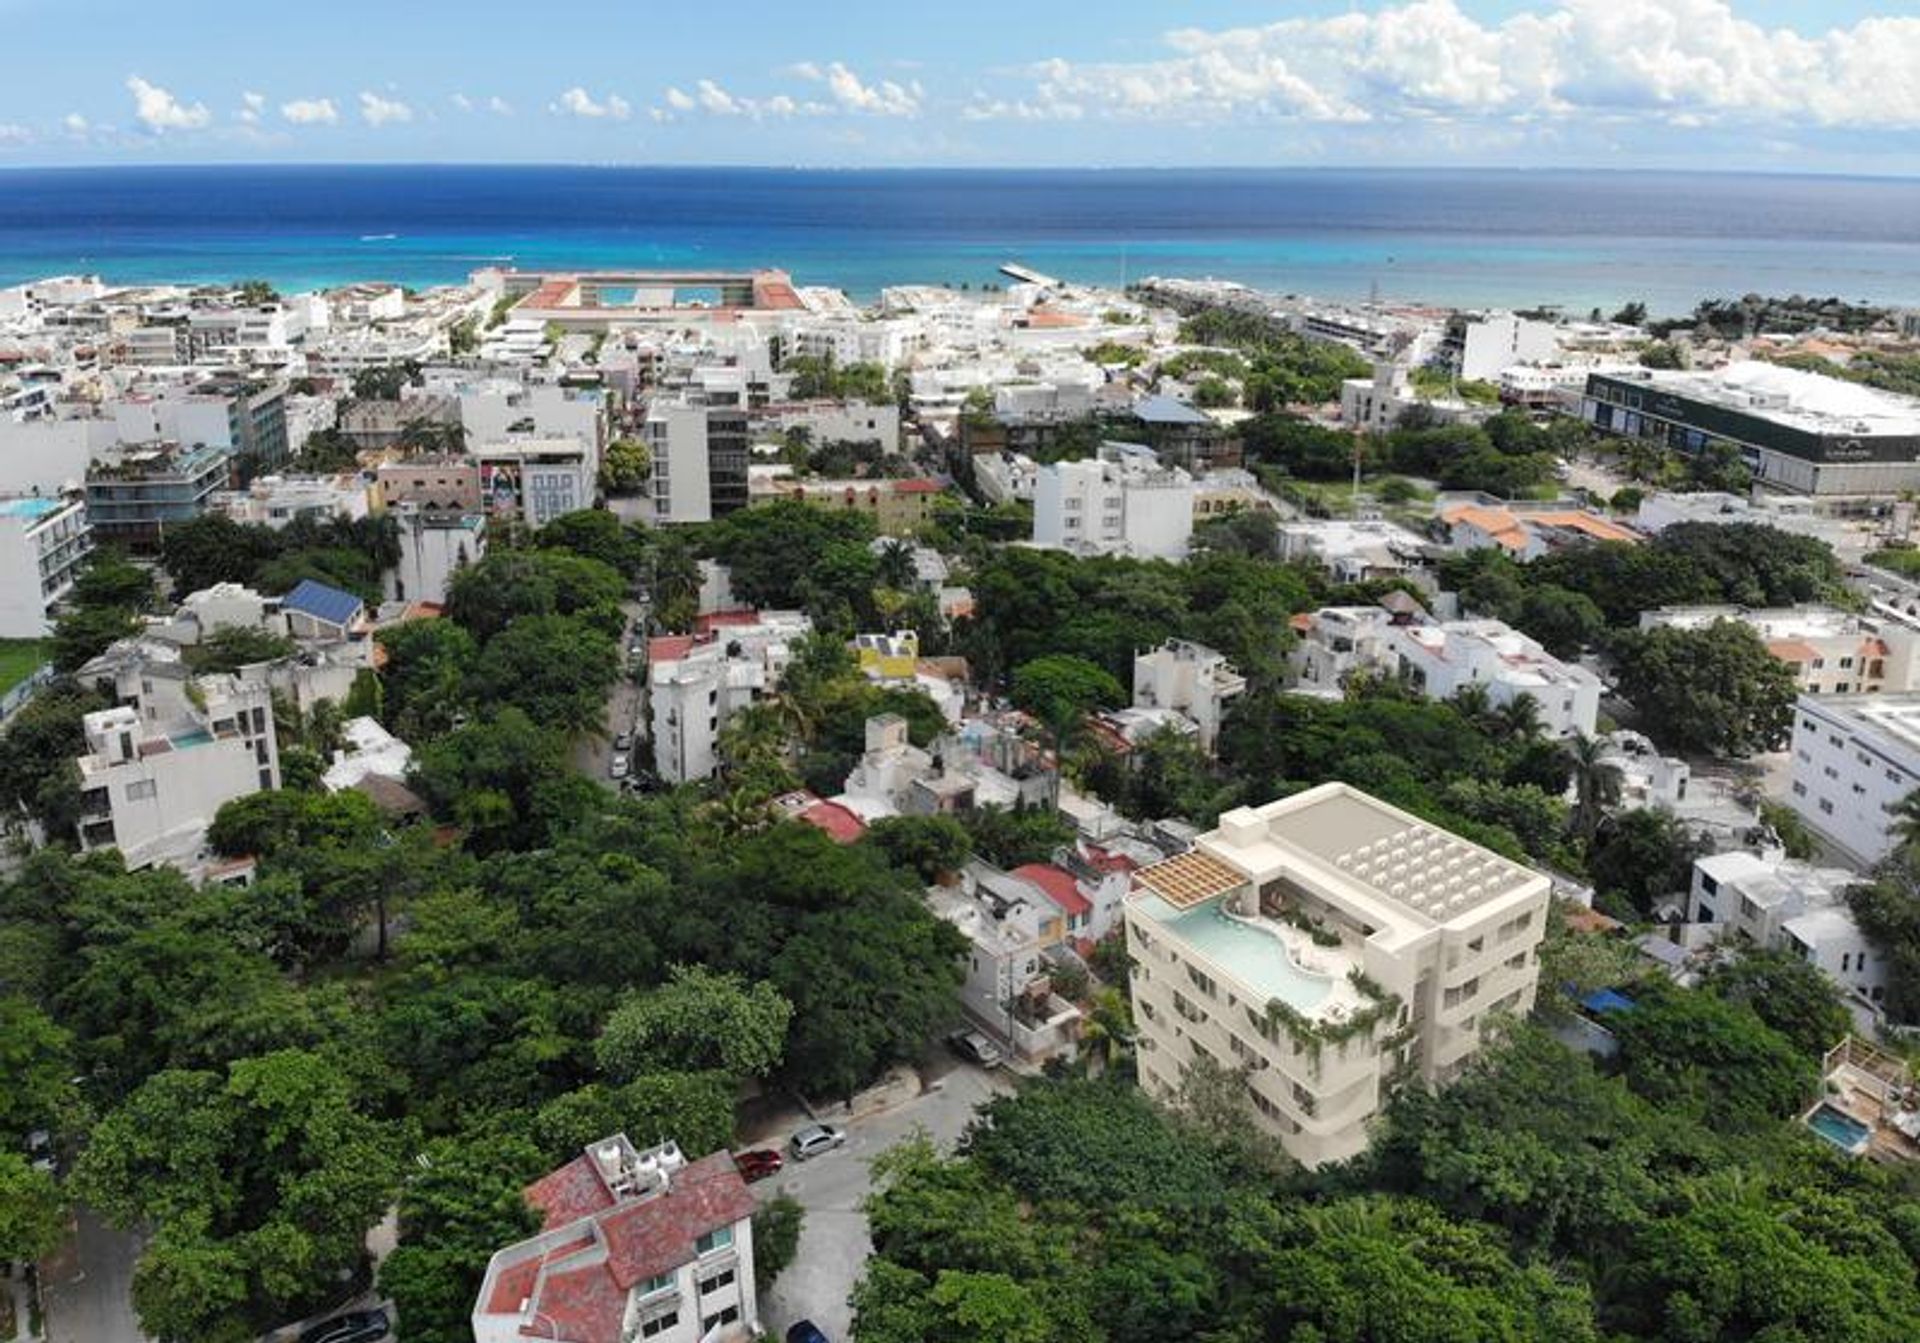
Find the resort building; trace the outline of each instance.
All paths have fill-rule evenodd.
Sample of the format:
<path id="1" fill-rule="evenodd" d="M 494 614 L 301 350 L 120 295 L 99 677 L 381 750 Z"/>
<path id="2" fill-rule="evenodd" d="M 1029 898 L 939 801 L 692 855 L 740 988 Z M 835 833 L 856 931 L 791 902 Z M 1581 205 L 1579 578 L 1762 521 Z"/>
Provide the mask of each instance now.
<path id="1" fill-rule="evenodd" d="M 38 639 L 51 632 L 51 609 L 65 597 L 82 571 L 93 548 L 85 505 L 79 498 L 0 497 L 0 639 Z"/>
<path id="2" fill-rule="evenodd" d="M 1889 809 L 1920 787 L 1920 693 L 1893 693 L 1842 698 L 1802 696 L 1795 705 L 1788 804 L 1806 822 L 1854 858 L 1866 864 L 1880 860 L 1894 845 Z"/>
<path id="3" fill-rule="evenodd" d="M 1604 432 L 1654 441 L 1689 456 L 1716 444 L 1732 445 L 1760 483 L 1806 494 L 1887 494 L 1920 486 L 1920 400 L 1766 362 L 1749 360 L 1712 373 L 1648 371 L 1591 374 L 1582 403 L 1582 417 Z"/>
<path id="4" fill-rule="evenodd" d="M 489 1261 L 470 1319 L 475 1343 L 524 1343 L 529 1339 L 565 1340 L 570 1343 L 738 1343 L 760 1336 L 751 1217 L 757 1204 L 726 1150 L 690 1163 L 671 1140 L 641 1152 L 623 1132 L 588 1146 L 581 1156 L 529 1186 L 523 1196 L 542 1221 L 538 1234 L 496 1252 Z"/>
<path id="5" fill-rule="evenodd" d="M 1146 558 L 1183 559 L 1187 553 L 1193 526 L 1194 479 L 1184 469 L 1160 467 L 1152 450 L 1141 445 L 1105 443 L 1097 460 L 1063 461 L 1041 468 L 1035 481 L 1033 541 L 1039 546 L 1062 549 L 1079 554 L 1122 554 Z"/>
<path id="6" fill-rule="evenodd" d="M 1389 1078 L 1405 1070 L 1431 1084 L 1451 1081 L 1481 1047 L 1484 1032 L 1498 1017 L 1524 1015 L 1533 1004 L 1548 905 L 1549 879 L 1343 784 L 1333 782 L 1264 806 L 1231 810 L 1189 852 L 1139 870 L 1124 912 L 1140 1047 L 1139 1082 L 1151 1095 L 1173 1101 L 1194 1062 L 1205 1059 L 1228 1069 L 1247 1068 L 1248 1121 L 1278 1138 L 1289 1153 L 1308 1167 L 1352 1157 L 1366 1148 L 1368 1123 L 1385 1102 Z"/>

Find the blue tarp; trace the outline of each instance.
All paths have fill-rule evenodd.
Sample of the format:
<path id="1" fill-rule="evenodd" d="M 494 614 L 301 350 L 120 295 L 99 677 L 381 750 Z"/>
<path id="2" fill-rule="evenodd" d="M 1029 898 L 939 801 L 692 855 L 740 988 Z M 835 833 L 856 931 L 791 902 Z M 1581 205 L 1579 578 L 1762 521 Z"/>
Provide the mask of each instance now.
<path id="1" fill-rule="evenodd" d="M 1637 1004 L 1630 998 L 1614 989 L 1601 989 L 1588 995 L 1581 1000 L 1582 1007 L 1591 1013 L 1598 1015 L 1636 1010 Z"/>

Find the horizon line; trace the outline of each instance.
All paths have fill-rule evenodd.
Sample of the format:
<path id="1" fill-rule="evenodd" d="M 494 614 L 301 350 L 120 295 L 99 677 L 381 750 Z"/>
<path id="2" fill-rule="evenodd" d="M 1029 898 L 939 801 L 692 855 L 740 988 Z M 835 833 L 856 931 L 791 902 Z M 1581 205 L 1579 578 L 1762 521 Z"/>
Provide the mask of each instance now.
<path id="1" fill-rule="evenodd" d="M 1651 166 L 1606 166 L 1580 163 L 1415 165 L 1387 164 L 1320 164 L 1316 163 L 1175 165 L 1169 164 L 898 164 L 659 162 L 588 160 L 314 160 L 239 160 L 84 163 L 0 163 L 0 174 L 27 172 L 99 172 L 197 170 L 402 169 L 583 169 L 609 171 L 704 171 L 878 173 L 1125 173 L 1214 174 L 1266 172 L 1347 174 L 1386 173 L 1433 175 L 1472 173 L 1542 174 L 1579 172 L 1610 175 L 1653 174 L 1678 176 L 1811 178 L 1911 182 L 1920 181 L 1920 171 L 1910 173 L 1818 168 L 1746 168 Z"/>

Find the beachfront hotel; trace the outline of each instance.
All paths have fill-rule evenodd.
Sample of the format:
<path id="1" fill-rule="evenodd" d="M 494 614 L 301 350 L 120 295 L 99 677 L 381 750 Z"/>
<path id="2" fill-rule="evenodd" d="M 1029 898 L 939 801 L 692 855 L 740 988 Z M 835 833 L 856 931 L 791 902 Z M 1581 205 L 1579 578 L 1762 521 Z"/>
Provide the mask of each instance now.
<path id="1" fill-rule="evenodd" d="M 1250 1122 L 1277 1136 L 1291 1156 L 1312 1167 L 1362 1152 L 1391 1080 L 1402 1075 L 1443 1084 L 1459 1074 L 1499 1015 L 1525 1015 L 1534 999 L 1549 892 L 1548 878 L 1343 784 L 1333 783 L 1258 807 L 1231 810 L 1191 851 L 1138 871 L 1125 913 L 1139 1043 L 1139 1082 L 1152 1096 L 1173 1101 L 1196 1059 L 1244 1071 Z"/>

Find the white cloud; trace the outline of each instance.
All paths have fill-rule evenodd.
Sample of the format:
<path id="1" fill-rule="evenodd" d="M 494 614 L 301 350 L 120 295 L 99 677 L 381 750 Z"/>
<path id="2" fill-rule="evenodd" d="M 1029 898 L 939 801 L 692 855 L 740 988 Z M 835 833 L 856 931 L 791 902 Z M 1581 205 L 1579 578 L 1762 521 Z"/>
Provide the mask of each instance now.
<path id="1" fill-rule="evenodd" d="M 135 115 L 151 132 L 159 133 L 169 130 L 194 130 L 206 127 L 211 122 L 211 114 L 202 103 L 183 104 L 168 90 L 149 82 L 137 75 L 130 75 L 126 81 L 126 87 L 133 95 L 135 102 Z"/>
<path id="2" fill-rule="evenodd" d="M 369 91 L 363 91 L 358 94 L 361 118 L 370 126 L 378 127 L 391 123 L 409 123 L 414 117 L 413 109 L 405 102 L 387 98 Z"/>
<path id="3" fill-rule="evenodd" d="M 513 116 L 513 108 L 504 98 L 496 95 L 488 97 L 486 104 L 487 110 L 495 115 L 506 116 Z"/>
<path id="4" fill-rule="evenodd" d="M 261 114 L 266 104 L 265 96 L 256 92 L 249 91 L 242 94 L 243 107 L 235 114 L 237 120 L 248 125 L 257 125 L 261 118 Z"/>
<path id="5" fill-rule="evenodd" d="M 556 113 L 587 119 L 627 120 L 631 114 L 631 105 L 617 93 L 609 93 L 603 101 L 596 102 L 583 87 L 575 86 L 562 93 L 557 103 L 550 105 L 550 109 Z"/>
<path id="6" fill-rule="evenodd" d="M 692 97 L 676 87 L 669 87 L 665 94 L 665 100 L 670 110 L 676 112 L 687 112 L 693 110 L 698 105 Z"/>
<path id="7" fill-rule="evenodd" d="M 70 112 L 62 120 L 63 129 L 70 135 L 77 137 L 85 136 L 90 128 L 90 123 L 85 116 L 77 112 Z"/>
<path id="8" fill-rule="evenodd" d="M 330 97 L 296 99 L 282 104 L 280 110 L 282 117 L 290 123 L 306 125 L 334 125 L 339 121 L 339 110 Z"/>
<path id="9" fill-rule="evenodd" d="M 32 132 L 25 126 L 15 123 L 0 123 L 0 148 L 26 145 L 33 141 Z"/>
<path id="10" fill-rule="evenodd" d="M 1508 122 L 1603 116 L 1685 127 L 1738 121 L 1832 127 L 1920 127 L 1920 17 L 1876 17 L 1810 36 L 1741 19 L 1727 0 L 1551 0 L 1492 24 L 1464 14 L 1454 0 L 1410 0 L 1385 8 L 1226 30 L 1178 29 L 1165 35 L 1167 54 L 1149 61 L 1085 63 L 1054 59 L 1033 67 L 1031 94 L 1012 100 L 979 99 L 965 115 L 1022 117 L 1023 111 L 1076 105 L 1115 117 L 1181 120 L 1270 118 L 1317 123 L 1475 118 Z"/>
<path id="11" fill-rule="evenodd" d="M 881 80 L 871 84 L 864 83 L 846 64 L 836 61 L 823 68 L 811 62 L 804 62 L 790 68 L 800 77 L 824 84 L 835 105 L 846 111 L 893 117 L 916 117 L 920 112 L 924 93 L 917 81 L 904 85 L 891 80 Z"/>
<path id="12" fill-rule="evenodd" d="M 696 86 L 695 99 L 703 110 L 718 116 L 732 116 L 749 115 L 752 104 L 736 98 L 710 79 L 700 79 Z"/>
<path id="13" fill-rule="evenodd" d="M 475 104 L 468 96 L 460 92 L 455 92 L 450 97 L 450 101 L 456 109 L 464 113 L 471 113 L 475 108 Z"/>

